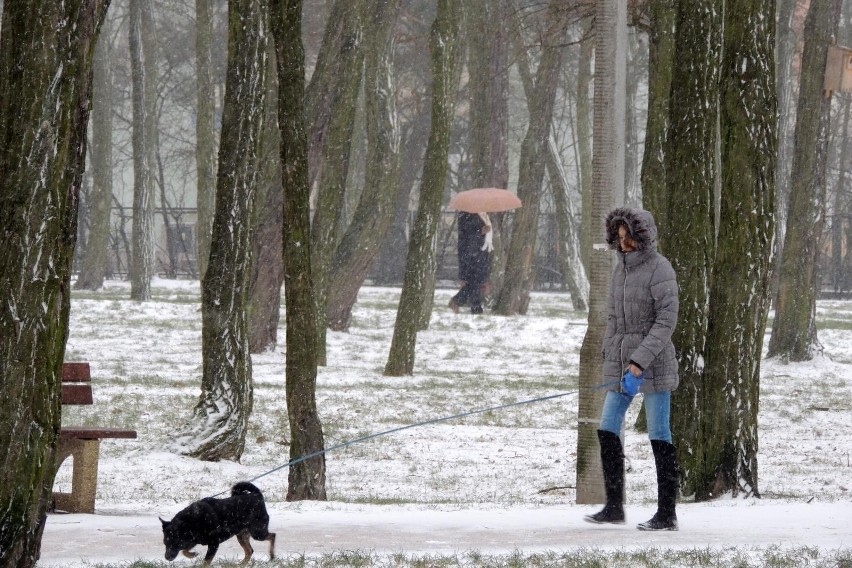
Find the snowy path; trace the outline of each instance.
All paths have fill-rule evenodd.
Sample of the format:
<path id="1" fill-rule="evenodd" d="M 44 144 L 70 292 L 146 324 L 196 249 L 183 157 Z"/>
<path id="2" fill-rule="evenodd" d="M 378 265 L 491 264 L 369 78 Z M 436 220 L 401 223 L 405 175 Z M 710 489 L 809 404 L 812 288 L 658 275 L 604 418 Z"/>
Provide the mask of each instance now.
<path id="1" fill-rule="evenodd" d="M 582 522 L 582 515 L 594 511 L 597 507 L 564 505 L 551 507 L 438 510 L 397 506 L 346 505 L 327 503 L 274 504 L 270 509 L 272 531 L 277 533 L 277 552 L 280 557 L 292 554 L 320 555 L 336 551 L 359 551 L 447 554 L 474 549 L 482 553 L 561 551 L 582 547 L 611 549 L 649 547 L 687 549 L 691 548 L 766 547 L 772 545 L 787 547 L 809 546 L 829 550 L 852 547 L 852 504 L 847 502 L 809 504 L 765 501 L 734 501 L 679 505 L 680 532 L 646 533 L 635 530 L 635 523 L 652 516 L 651 506 L 628 506 L 628 524 L 621 526 L 596 526 Z M 93 515 L 50 514 L 43 538 L 40 568 L 82 566 L 84 561 L 108 562 L 163 559 L 159 516 L 168 517 L 180 508 L 147 514 L 106 510 Z M 242 554 L 234 538 L 221 547 L 217 558 L 238 559 Z M 256 559 L 267 559 L 266 543 L 255 543 Z M 175 563 L 186 564 L 191 561 L 181 557 Z"/>

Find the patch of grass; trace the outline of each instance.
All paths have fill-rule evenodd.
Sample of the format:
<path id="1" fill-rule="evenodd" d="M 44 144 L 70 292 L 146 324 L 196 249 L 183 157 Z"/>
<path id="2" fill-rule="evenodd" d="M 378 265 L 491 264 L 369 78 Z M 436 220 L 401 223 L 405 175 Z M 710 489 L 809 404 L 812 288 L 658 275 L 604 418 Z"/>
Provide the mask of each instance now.
<path id="1" fill-rule="evenodd" d="M 639 567 L 744 568 L 793 568 L 801 566 L 812 568 L 852 568 L 852 549 L 842 549 L 828 553 L 821 553 L 818 549 L 809 547 L 787 548 L 774 546 L 758 550 L 733 548 L 719 550 L 706 548 L 679 550 L 666 550 L 654 548 L 631 550 L 604 550 L 585 548 L 566 551 L 552 551 L 537 553 L 514 552 L 501 555 L 491 555 L 473 551 L 450 554 L 422 554 L 410 555 L 402 553 L 380 554 L 369 551 L 339 551 L 317 556 L 294 554 L 268 561 L 254 559 L 251 566 L 274 568 L 549 568 L 630 568 Z M 91 568 L 166 568 L 174 565 L 163 561 L 137 561 L 132 563 L 105 563 L 91 564 Z M 213 565 L 223 568 L 234 568 L 242 564 L 216 558 Z"/>

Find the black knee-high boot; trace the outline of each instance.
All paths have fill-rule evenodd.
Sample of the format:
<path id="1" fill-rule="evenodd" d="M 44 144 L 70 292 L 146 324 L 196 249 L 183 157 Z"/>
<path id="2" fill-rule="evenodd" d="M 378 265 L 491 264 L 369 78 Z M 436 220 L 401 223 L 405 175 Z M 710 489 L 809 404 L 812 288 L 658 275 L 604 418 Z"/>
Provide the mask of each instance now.
<path id="1" fill-rule="evenodd" d="M 624 489 L 624 454 L 620 438 L 614 433 L 598 429 L 597 433 L 599 438 L 601 453 L 601 458 L 606 498 L 606 504 L 602 510 L 594 514 L 585 516 L 584 521 L 599 524 L 605 523 L 616 524 L 624 524 L 625 518 L 623 507 Z"/>
<path id="2" fill-rule="evenodd" d="M 636 526 L 640 530 L 652 531 L 667 530 L 678 530 L 678 523 L 675 510 L 678 488 L 679 468 L 675 446 L 662 440 L 651 440 L 655 461 L 657 475 L 658 497 L 658 509 L 654 516 L 649 520 Z"/>

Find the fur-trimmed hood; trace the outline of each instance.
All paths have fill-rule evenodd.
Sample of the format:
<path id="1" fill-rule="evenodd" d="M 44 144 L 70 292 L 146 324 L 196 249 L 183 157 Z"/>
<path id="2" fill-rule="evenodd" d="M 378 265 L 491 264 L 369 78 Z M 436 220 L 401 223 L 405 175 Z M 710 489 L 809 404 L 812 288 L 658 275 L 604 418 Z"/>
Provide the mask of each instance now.
<path id="1" fill-rule="evenodd" d="M 626 225 L 631 237 L 635 242 L 637 251 L 656 250 L 657 242 L 657 228 L 651 213 L 641 209 L 626 207 L 619 207 L 609 212 L 605 219 L 606 241 L 610 249 L 619 250 L 618 226 L 622 223 Z"/>

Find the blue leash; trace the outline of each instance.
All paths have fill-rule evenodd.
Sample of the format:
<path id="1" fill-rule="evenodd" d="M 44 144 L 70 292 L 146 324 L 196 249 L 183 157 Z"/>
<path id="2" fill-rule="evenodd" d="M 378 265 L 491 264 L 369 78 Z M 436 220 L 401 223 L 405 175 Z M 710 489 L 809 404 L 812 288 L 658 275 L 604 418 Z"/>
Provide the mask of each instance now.
<path id="1" fill-rule="evenodd" d="M 421 426 L 439 423 L 451 420 L 503 409 L 554 399 L 578 393 L 580 391 L 570 391 L 552 395 L 520 401 L 483 409 L 474 410 L 455 415 L 437 418 L 417 423 L 399 427 L 368 435 L 345 442 L 292 459 L 288 462 L 248 480 L 248 482 L 253 482 L 271 474 L 334 450 L 342 449 L 351 445 L 394 433 Z M 607 383 L 594 387 L 597 389 L 608 386 L 613 383 Z M 212 496 L 217 497 L 226 493 L 231 490 L 227 490 Z"/>

